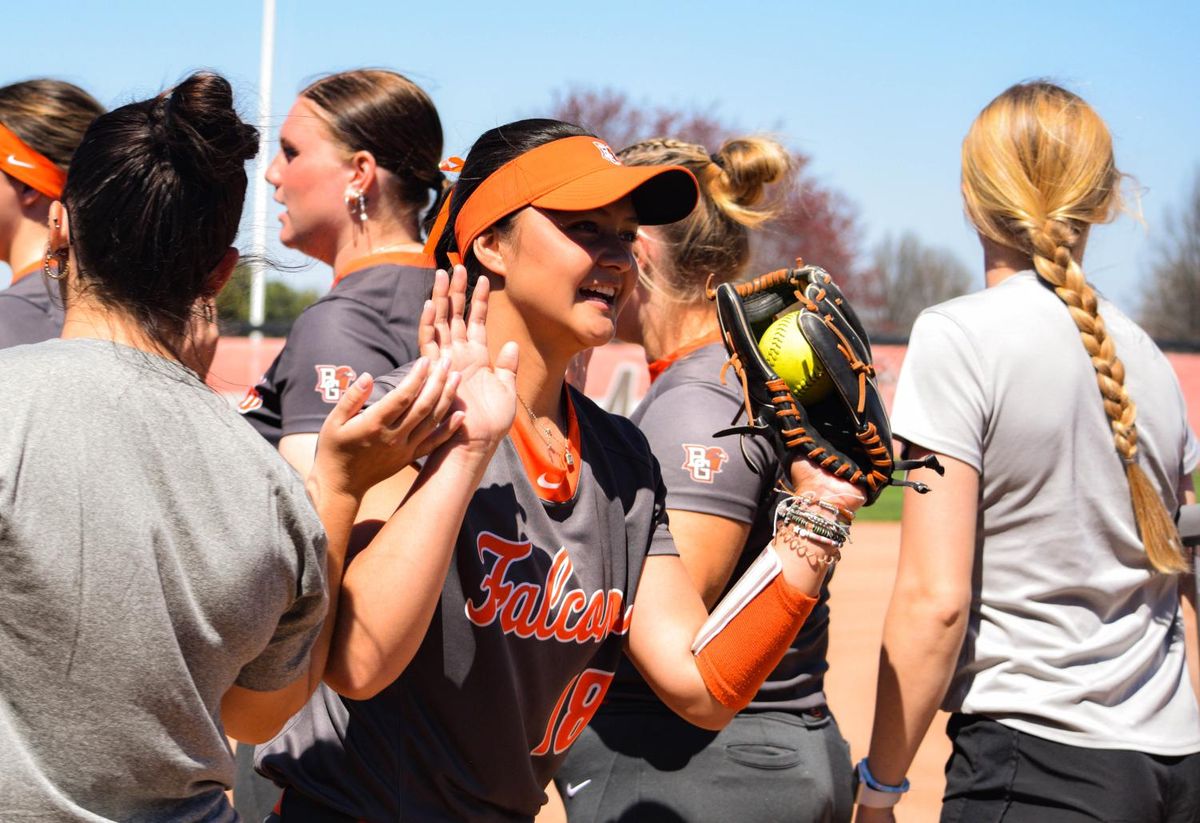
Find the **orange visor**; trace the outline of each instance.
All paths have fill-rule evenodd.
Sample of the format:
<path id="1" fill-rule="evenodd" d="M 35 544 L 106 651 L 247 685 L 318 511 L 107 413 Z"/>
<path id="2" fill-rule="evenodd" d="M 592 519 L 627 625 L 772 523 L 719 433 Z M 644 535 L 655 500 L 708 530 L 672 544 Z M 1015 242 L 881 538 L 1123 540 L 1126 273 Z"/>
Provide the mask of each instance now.
<path id="1" fill-rule="evenodd" d="M 66 181 L 66 174 L 58 166 L 23 142 L 18 136 L 0 123 L 0 170 L 32 187 L 39 192 L 53 199 L 61 198 L 63 188 Z"/>
<path id="2" fill-rule="evenodd" d="M 603 207 L 630 195 L 640 225 L 659 225 L 680 220 L 693 210 L 699 195 L 698 185 L 691 172 L 680 166 L 624 166 L 605 142 L 593 136 L 576 136 L 556 140 L 533 149 L 515 158 L 499 168 L 478 186 L 459 211 L 454 228 L 457 247 L 461 257 L 476 238 L 490 226 L 511 213 L 530 205 L 554 210 L 580 211 Z"/>

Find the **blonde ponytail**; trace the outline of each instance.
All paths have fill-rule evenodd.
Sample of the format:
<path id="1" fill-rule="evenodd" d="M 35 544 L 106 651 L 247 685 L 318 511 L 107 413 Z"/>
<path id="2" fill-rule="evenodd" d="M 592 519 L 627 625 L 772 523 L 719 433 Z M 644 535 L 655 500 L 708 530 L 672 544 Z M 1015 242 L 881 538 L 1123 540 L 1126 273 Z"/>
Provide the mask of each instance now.
<path id="1" fill-rule="evenodd" d="M 1120 173 L 1113 162 L 1110 134 L 1100 117 L 1079 97 L 1050 83 L 1038 82 L 1013 86 L 989 104 L 974 122 L 963 144 L 963 199 L 968 216 L 983 237 L 1028 254 L 1039 277 L 1051 286 L 1068 309 L 1092 363 L 1117 452 L 1125 467 L 1136 523 L 1151 566 L 1162 573 L 1182 572 L 1188 568 L 1179 534 L 1160 496 L 1138 463 L 1137 409 L 1125 386 L 1125 371 L 1097 307 L 1097 298 L 1075 256 L 1075 248 L 1089 225 L 1110 220 L 1119 206 Z"/>
<path id="2" fill-rule="evenodd" d="M 684 303 L 699 303 L 705 299 L 704 286 L 711 274 L 717 283 L 735 280 L 742 275 L 750 257 L 749 230 L 777 216 L 780 204 L 768 187 L 786 180 L 792 168 L 791 156 L 782 145 L 769 137 L 749 136 L 726 140 L 717 152 L 711 154 L 701 145 L 665 138 L 643 141 L 620 151 L 621 159 L 628 165 L 681 165 L 692 171 L 701 183 L 701 197 L 695 210 L 684 220 L 654 229 L 670 251 L 670 265 L 657 272 L 657 280 L 651 286 Z"/>

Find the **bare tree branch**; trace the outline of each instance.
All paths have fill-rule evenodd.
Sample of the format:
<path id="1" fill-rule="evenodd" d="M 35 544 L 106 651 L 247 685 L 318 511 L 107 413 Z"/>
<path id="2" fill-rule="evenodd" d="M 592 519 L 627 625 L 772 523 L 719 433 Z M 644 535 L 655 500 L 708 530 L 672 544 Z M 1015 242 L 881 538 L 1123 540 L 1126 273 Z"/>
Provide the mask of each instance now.
<path id="1" fill-rule="evenodd" d="M 759 274 L 792 264 L 797 257 L 827 269 L 851 298 L 858 300 L 873 289 L 864 280 L 872 271 L 859 263 L 858 213 L 848 199 L 807 172 L 810 157 L 793 149 L 794 176 L 787 184 L 782 214 L 753 234 L 750 273 Z M 638 141 L 658 137 L 670 137 L 700 144 L 715 152 L 724 140 L 748 133 L 718 116 L 714 109 L 685 110 L 635 103 L 625 93 L 610 89 L 598 90 L 576 87 L 554 95 L 551 111 L 554 117 L 581 125 L 606 139 L 617 150 Z"/>
<path id="2" fill-rule="evenodd" d="M 1200 171 L 1197 171 L 1189 199 L 1180 211 L 1166 216 L 1163 233 L 1155 244 L 1154 262 L 1139 310 L 1141 324 L 1154 338 L 1175 343 L 1200 344 Z"/>
<path id="3" fill-rule="evenodd" d="M 923 309 L 968 292 L 971 287 L 971 276 L 967 267 L 950 251 L 924 245 L 914 233 L 904 233 L 898 240 L 886 236 L 874 249 L 873 276 L 865 279 L 878 291 L 866 296 L 863 321 L 873 333 L 906 338 L 917 316 Z"/>

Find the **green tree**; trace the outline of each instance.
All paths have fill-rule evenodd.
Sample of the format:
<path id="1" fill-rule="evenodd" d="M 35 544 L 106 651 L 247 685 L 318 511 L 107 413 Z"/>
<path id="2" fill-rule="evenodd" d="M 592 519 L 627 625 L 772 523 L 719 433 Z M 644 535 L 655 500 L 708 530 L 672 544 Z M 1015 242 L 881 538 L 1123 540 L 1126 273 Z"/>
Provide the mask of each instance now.
<path id="1" fill-rule="evenodd" d="M 297 290 L 281 280 L 267 280 L 265 291 L 265 316 L 264 325 L 270 334 L 286 334 L 287 330 L 303 310 L 321 295 L 314 289 Z M 251 272 L 248 265 L 239 264 L 229 282 L 218 296 L 217 301 L 218 313 L 225 334 L 245 333 L 249 327 L 249 313 Z"/>

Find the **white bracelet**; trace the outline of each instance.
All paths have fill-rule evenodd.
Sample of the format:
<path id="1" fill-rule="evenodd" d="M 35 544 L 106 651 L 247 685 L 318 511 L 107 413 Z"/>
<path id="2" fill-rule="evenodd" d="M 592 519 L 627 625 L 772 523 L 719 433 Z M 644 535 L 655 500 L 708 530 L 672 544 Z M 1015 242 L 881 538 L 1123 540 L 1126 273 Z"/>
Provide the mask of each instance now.
<path id="1" fill-rule="evenodd" d="M 900 793 L 879 791 L 869 787 L 863 782 L 859 782 L 855 802 L 858 805 L 870 808 L 891 808 L 898 804 L 904 795 Z"/>

